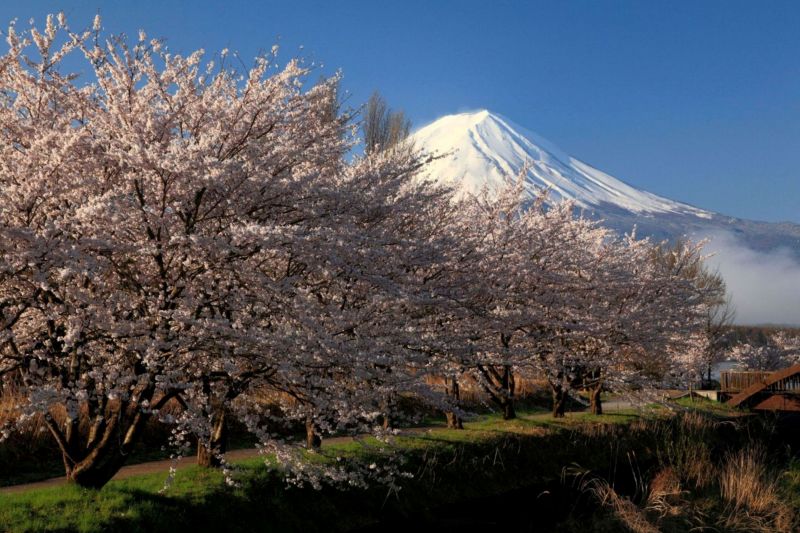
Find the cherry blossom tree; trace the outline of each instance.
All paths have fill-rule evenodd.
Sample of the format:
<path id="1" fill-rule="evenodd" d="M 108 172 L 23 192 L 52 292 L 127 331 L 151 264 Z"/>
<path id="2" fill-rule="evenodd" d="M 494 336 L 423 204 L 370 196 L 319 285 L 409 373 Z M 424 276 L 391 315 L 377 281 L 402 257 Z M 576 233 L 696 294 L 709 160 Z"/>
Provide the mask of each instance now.
<path id="1" fill-rule="evenodd" d="M 577 275 L 583 263 L 586 248 L 601 243 L 608 233 L 587 220 L 574 215 L 574 205 L 565 202 L 545 209 L 543 196 L 531 205 L 524 205 L 519 187 L 514 185 L 493 198 L 487 194 L 464 199 L 459 209 L 460 217 L 456 231 L 464 248 L 457 268 L 449 270 L 443 289 L 447 310 L 438 317 L 439 335 L 451 336 L 441 353 L 449 369 L 448 392 L 458 392 L 457 375 L 465 372 L 472 376 L 507 418 L 514 418 L 516 375 L 546 372 L 554 368 L 543 361 L 552 361 L 555 353 L 567 354 L 572 352 L 563 349 L 564 332 L 581 320 L 568 309 L 575 301 Z"/>
<path id="2" fill-rule="evenodd" d="M 683 311 L 691 310 L 694 312 L 684 316 L 677 324 L 688 326 L 684 334 L 676 337 L 680 344 L 668 351 L 671 355 L 668 360 L 675 366 L 671 372 L 675 379 L 683 381 L 683 385 L 701 382 L 710 375 L 710 368 L 723 357 L 720 353 L 728 332 L 728 326 L 734 313 L 727 298 L 725 285 L 719 273 L 709 270 L 703 250 L 704 241 L 694 243 L 685 239 L 671 244 L 663 243 L 654 248 L 653 259 L 662 271 L 674 277 L 677 282 L 687 283 L 693 297 L 694 307 L 683 307 Z"/>
<path id="3" fill-rule="evenodd" d="M 457 399 L 459 373 L 468 373 L 480 386 L 507 419 L 515 417 L 515 375 L 531 363 L 517 340 L 523 333 L 523 328 L 533 322 L 536 308 L 523 301 L 523 287 L 531 287 L 541 273 L 524 261 L 522 245 L 525 241 L 525 231 L 532 230 L 531 235 L 540 235 L 533 227 L 542 215 L 541 202 L 527 210 L 523 209 L 520 191 L 514 186 L 495 198 L 487 195 L 465 198 L 459 206 L 459 216 L 454 228 L 462 247 L 457 264 L 438 280 L 437 291 L 444 304 L 435 322 L 437 336 L 448 340 L 441 345 L 438 353 L 446 369 L 449 393 Z M 459 426 L 459 421 L 451 414 L 452 425 Z"/>
<path id="4" fill-rule="evenodd" d="M 759 345 L 754 345 L 747 343 L 738 344 L 732 347 L 729 354 L 729 359 L 735 362 L 737 366 L 746 370 L 769 371 L 782 369 L 800 363 L 800 339 L 782 331 L 778 331 L 768 336 L 766 343 Z"/>
<path id="5" fill-rule="evenodd" d="M 328 429 L 374 420 L 377 402 L 385 388 L 412 382 L 402 368 L 415 366 L 405 347 L 409 333 L 394 322 L 407 298 L 402 279 L 436 249 L 413 238 L 414 217 L 426 212 L 445 191 L 411 181 L 422 162 L 411 151 L 346 163 L 354 132 L 347 115 L 333 114 L 337 78 L 303 89 L 308 69 L 296 60 L 276 67 L 276 50 L 258 59 L 244 76 L 228 68 L 224 60 L 204 62 L 202 52 L 176 56 L 143 33 L 131 44 L 123 37 L 102 38 L 99 18 L 91 31 L 73 33 L 62 16 L 48 17 L 45 30 L 8 31 L 9 50 L 0 60 L 2 134 L 7 138 L 0 154 L 0 233 L 0 374 L 23 382 L 27 395 L 19 419 L 42 413 L 63 455 L 67 478 L 83 486 L 100 487 L 115 474 L 136 442 L 143 425 L 172 399 L 184 409 L 176 422 L 176 436 L 197 435 L 205 463 L 223 452 L 227 417 L 236 416 L 281 457 L 289 457 L 272 432 L 274 420 L 261 398 L 271 391 L 277 393 L 282 418 L 299 417 Z M 62 69 L 66 57 L 83 58 L 93 78 L 83 81 Z M 64 423 L 55 413 L 66 407 Z"/>
<path id="6" fill-rule="evenodd" d="M 445 302 L 435 320 L 434 334 L 446 339 L 438 349 L 451 394 L 458 391 L 457 375 L 470 374 L 507 418 L 513 418 L 516 376 L 545 376 L 553 393 L 553 416 L 563 416 L 568 393 L 577 388 L 591 389 L 593 412 L 600 413 L 599 392 L 604 388 L 627 392 L 660 383 L 682 369 L 673 354 L 685 353 L 700 325 L 701 305 L 705 290 L 684 275 L 685 268 L 699 257 L 700 246 L 688 245 L 660 262 L 653 259 L 660 247 L 631 236 L 620 238 L 596 223 L 576 215 L 574 204 L 567 202 L 546 206 L 544 196 L 532 205 L 524 205 L 518 186 L 512 186 L 495 197 L 487 195 L 463 199 L 456 232 L 463 247 L 457 267 L 448 268 L 441 289 Z"/>
<path id="7" fill-rule="evenodd" d="M 599 357 L 600 365 L 589 364 L 584 383 L 590 385 L 592 413 L 601 413 L 599 394 L 602 387 L 623 392 L 667 384 L 686 372 L 683 357 L 692 353 L 692 362 L 709 352 L 697 350 L 708 340 L 707 332 L 709 303 L 719 287 L 687 273 L 702 263 L 702 243 L 685 242 L 667 252 L 666 244 L 655 244 L 628 236 L 613 243 L 607 243 L 595 274 L 600 297 L 594 297 L 591 323 L 596 326 L 587 335 L 593 358 Z"/>

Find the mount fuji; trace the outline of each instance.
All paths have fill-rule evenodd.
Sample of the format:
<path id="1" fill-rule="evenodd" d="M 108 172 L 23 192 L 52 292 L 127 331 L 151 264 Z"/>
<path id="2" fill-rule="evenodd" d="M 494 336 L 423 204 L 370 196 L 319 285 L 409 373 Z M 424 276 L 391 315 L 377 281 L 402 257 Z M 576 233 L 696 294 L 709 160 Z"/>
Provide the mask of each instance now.
<path id="1" fill-rule="evenodd" d="M 416 147 L 440 156 L 428 166 L 428 177 L 455 185 L 462 193 L 476 193 L 486 188 L 492 193 L 517 179 L 524 170 L 523 183 L 526 192 L 532 199 L 537 190 L 548 189 L 550 200 L 571 199 L 584 215 L 601 220 L 608 226 L 620 232 L 629 232 L 635 225 L 638 236 L 648 235 L 658 240 L 689 236 L 729 235 L 750 250 L 759 253 L 779 252 L 800 261 L 800 225 L 791 223 L 768 223 L 735 218 L 662 197 L 636 188 L 573 157 L 545 139 L 499 115 L 485 110 L 444 116 L 411 135 Z"/>

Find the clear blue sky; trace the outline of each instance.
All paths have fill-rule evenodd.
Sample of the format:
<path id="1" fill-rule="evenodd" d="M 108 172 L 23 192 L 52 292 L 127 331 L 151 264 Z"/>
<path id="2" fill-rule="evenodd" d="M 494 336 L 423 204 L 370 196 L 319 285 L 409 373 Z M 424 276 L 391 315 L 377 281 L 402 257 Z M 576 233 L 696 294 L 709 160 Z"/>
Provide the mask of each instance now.
<path id="1" fill-rule="evenodd" d="M 64 10 L 73 28 L 89 24 L 99 10 L 107 32 L 135 34 L 142 27 L 151 36 L 166 37 L 171 50 L 184 53 L 203 46 L 209 53 L 227 47 L 249 58 L 279 40 L 284 59 L 297 53 L 323 63 L 326 71 L 341 68 L 352 106 L 362 102 L 378 88 L 393 106 L 404 109 L 417 126 L 441 115 L 468 109 L 489 108 L 554 141 L 569 153 L 639 187 L 706 208 L 745 218 L 800 221 L 800 1 L 566 1 L 537 2 L 471 1 L 336 2 L 264 1 L 61 1 L 30 0 L 0 4 L 0 21 L 42 19 L 46 13 Z"/>

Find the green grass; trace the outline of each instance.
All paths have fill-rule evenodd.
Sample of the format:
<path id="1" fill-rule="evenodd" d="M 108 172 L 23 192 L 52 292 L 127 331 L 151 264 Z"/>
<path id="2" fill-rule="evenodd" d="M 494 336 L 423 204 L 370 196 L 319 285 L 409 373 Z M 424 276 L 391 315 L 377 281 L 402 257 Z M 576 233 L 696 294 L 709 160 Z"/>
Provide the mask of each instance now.
<path id="1" fill-rule="evenodd" d="M 119 481 L 113 481 L 100 491 L 95 491 L 72 486 L 37 490 L 19 494 L 0 496 L 0 522 L 11 531 L 103 531 L 124 529 L 134 531 L 165 531 L 177 527 L 188 518 L 188 513 L 204 508 L 211 508 L 210 501 L 222 497 L 225 486 L 221 473 L 193 467 L 180 472 L 168 495 L 160 495 L 159 491 L 163 486 L 166 473 L 145 475 Z M 209 524 L 220 521 L 206 515 Z"/>
<path id="2" fill-rule="evenodd" d="M 743 412 L 736 407 L 732 407 L 723 402 L 719 402 L 700 396 L 696 396 L 694 397 L 685 397 L 675 400 L 676 404 L 683 407 L 700 411 L 712 414 L 735 414 Z"/>

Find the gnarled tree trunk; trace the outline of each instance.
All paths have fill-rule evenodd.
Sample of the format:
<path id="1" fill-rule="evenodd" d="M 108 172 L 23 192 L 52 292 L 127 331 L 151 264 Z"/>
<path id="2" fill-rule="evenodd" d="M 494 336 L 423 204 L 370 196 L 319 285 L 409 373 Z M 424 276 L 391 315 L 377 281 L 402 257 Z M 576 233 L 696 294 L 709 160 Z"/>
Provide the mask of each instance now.
<path id="1" fill-rule="evenodd" d="M 479 382 L 492 401 L 502 410 L 503 415 L 503 419 L 507 420 L 516 418 L 515 405 L 515 378 L 512 366 L 508 363 L 501 366 L 486 366 L 480 365 L 477 367 L 480 377 Z M 509 352 L 511 337 L 510 335 L 500 334 L 500 339 L 505 353 Z"/>
<path id="2" fill-rule="evenodd" d="M 393 412 L 395 404 L 395 400 L 394 396 L 389 392 L 384 398 L 381 406 L 382 412 L 381 416 L 382 420 L 382 425 L 383 429 L 390 429 L 392 426 L 392 418 L 391 413 Z"/>
<path id="3" fill-rule="evenodd" d="M 515 380 L 511 365 L 505 365 L 503 368 L 503 372 L 502 385 L 505 392 L 505 401 L 503 404 L 503 419 L 508 420 L 516 418 L 515 405 Z"/>
<path id="4" fill-rule="evenodd" d="M 447 428 L 453 429 L 457 429 L 464 430 L 463 424 L 463 420 L 454 412 L 450 411 L 445 413 L 447 424 Z"/>
<path id="5" fill-rule="evenodd" d="M 513 399 L 509 399 L 503 406 L 503 419 L 508 420 L 515 419 L 516 417 L 515 405 L 514 404 Z"/>
<path id="6" fill-rule="evenodd" d="M 589 373 L 588 378 L 585 382 L 590 398 L 590 412 L 594 415 L 599 415 L 603 412 L 602 408 L 601 393 L 603 388 L 602 369 L 595 369 Z"/>
<path id="7" fill-rule="evenodd" d="M 505 365 L 499 368 L 488 366 L 481 366 L 477 367 L 481 377 L 480 383 L 485 392 L 489 395 L 490 399 L 501 409 L 504 420 L 514 419 L 516 417 L 515 408 L 515 379 L 511 365 Z"/>
<path id="8" fill-rule="evenodd" d="M 104 397 L 91 399 L 84 403 L 90 424 L 88 433 L 82 435 L 79 416 L 67 418 L 65 425 L 61 428 L 52 417 L 48 416 L 45 421 L 61 452 L 67 481 L 86 488 L 98 489 L 103 487 L 119 470 L 125 464 L 150 414 L 141 408 L 145 401 L 149 402 L 152 398 L 155 390 L 152 385 L 146 385 L 127 400 L 108 400 Z M 148 407 L 155 410 L 160 409 L 173 395 L 168 393 Z"/>

